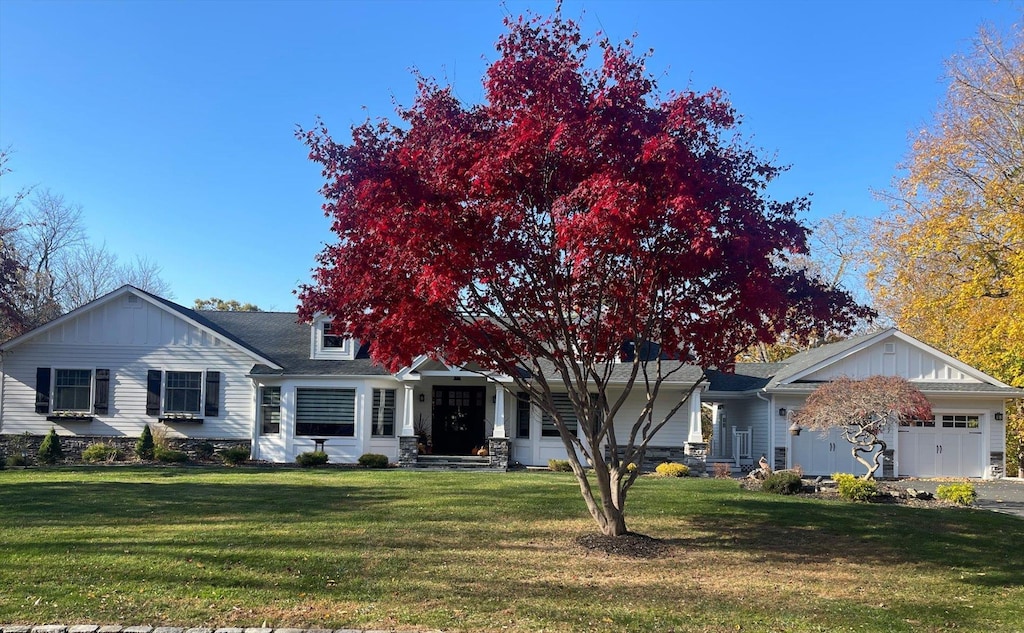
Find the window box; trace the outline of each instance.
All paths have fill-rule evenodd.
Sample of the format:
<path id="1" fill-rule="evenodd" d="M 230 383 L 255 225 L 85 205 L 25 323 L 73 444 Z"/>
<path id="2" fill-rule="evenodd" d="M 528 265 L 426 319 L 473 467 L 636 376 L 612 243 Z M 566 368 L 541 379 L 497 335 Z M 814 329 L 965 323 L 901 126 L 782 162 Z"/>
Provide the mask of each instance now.
<path id="1" fill-rule="evenodd" d="M 159 422 L 167 424 L 183 423 L 188 424 L 202 424 L 205 420 L 190 414 L 166 414 L 158 418 Z"/>
<path id="2" fill-rule="evenodd" d="M 69 423 L 89 423 L 93 421 L 94 417 L 86 412 L 66 411 L 53 411 L 50 415 L 46 416 L 46 420 L 50 422 Z"/>

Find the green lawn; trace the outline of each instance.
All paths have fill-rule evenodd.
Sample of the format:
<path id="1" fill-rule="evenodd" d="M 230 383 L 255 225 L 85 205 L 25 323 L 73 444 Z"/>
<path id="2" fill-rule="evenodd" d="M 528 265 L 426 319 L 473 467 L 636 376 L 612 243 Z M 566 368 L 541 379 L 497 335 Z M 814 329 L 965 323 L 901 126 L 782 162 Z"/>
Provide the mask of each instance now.
<path id="1" fill-rule="evenodd" d="M 195 626 L 305 626 L 486 631 L 921 631 L 1020 631 L 1024 625 L 1024 520 L 976 510 L 912 508 L 777 497 L 740 490 L 733 481 L 641 479 L 630 494 L 630 529 L 668 541 L 668 552 L 659 559 L 630 559 L 585 551 L 573 539 L 594 529 L 571 475 L 556 473 L 485 474 L 342 470 L 280 470 L 102 467 L 0 471 L 0 623 L 107 623 Z"/>

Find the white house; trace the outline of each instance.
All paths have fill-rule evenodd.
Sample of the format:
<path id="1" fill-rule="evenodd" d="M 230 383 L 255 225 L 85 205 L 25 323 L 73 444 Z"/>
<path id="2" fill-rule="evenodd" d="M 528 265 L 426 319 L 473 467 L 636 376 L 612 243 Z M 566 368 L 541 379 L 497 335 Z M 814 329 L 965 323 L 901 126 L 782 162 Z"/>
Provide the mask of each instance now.
<path id="1" fill-rule="evenodd" d="M 465 456 L 478 447 L 490 448 L 484 464 L 504 469 L 510 463 L 541 466 L 565 453 L 553 423 L 516 392 L 511 380 L 447 365 L 424 356 L 395 374 L 371 362 L 364 347 L 332 328 L 328 318 L 302 324 L 295 313 L 195 311 L 128 285 L 0 346 L 0 440 L 27 433 L 39 437 L 51 429 L 82 442 L 137 438 L 146 424 L 161 427 L 170 438 L 248 445 L 253 459 L 280 463 L 293 462 L 298 453 L 322 448 L 334 463 L 350 463 L 366 452 L 380 453 L 408 465 L 427 459 L 422 453 Z M 812 350 L 777 364 L 740 365 L 734 373 L 711 372 L 706 380 L 696 367 L 682 367 L 663 388 L 665 404 L 699 386 L 657 437 L 651 454 L 657 458 L 702 459 L 705 452 L 701 431 L 701 404 L 715 412 L 711 458 L 745 467 L 762 454 L 772 457 L 776 467 L 800 465 L 811 475 L 853 469 L 840 443 L 808 432 L 792 436 L 787 419 L 816 385 L 840 374 L 862 377 L 883 372 L 915 380 L 933 403 L 937 418 L 893 434 L 886 475 L 943 475 L 986 476 L 1004 464 L 1003 400 L 1023 394 L 893 329 Z M 623 415 L 641 410 L 644 397 L 639 393 Z"/>

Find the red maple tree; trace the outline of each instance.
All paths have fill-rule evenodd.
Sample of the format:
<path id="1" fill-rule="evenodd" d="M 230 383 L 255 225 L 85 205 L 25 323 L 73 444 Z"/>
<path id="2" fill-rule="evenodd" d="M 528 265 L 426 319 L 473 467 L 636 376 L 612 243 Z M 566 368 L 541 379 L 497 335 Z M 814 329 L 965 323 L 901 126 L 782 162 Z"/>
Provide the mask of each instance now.
<path id="1" fill-rule="evenodd" d="M 395 371 L 423 353 L 511 377 L 555 421 L 590 512 L 606 535 L 625 534 L 624 503 L 647 445 L 694 391 L 662 388 L 684 366 L 729 368 L 738 351 L 787 331 L 802 335 L 825 327 L 842 329 L 868 313 L 843 292 L 825 286 L 786 266 L 786 253 L 804 252 L 807 229 L 794 217 L 809 204 L 805 198 L 780 203 L 766 197 L 765 188 L 782 170 L 757 155 L 737 134 L 738 117 L 721 91 L 661 94 L 630 42 L 586 41 L 575 22 L 553 16 L 506 19 L 507 32 L 497 42 L 498 57 L 486 71 L 484 103 L 463 105 L 448 88 L 420 76 L 414 105 L 398 112 L 401 122 L 370 121 L 353 129 L 351 143 L 335 143 L 323 122 L 296 133 L 323 169 L 325 210 L 339 239 L 320 253 L 313 282 L 300 288 L 300 313 L 307 318 L 326 312 L 356 338 L 372 341 L 372 357 Z M 552 399 L 552 391 L 567 391 L 578 419 L 598 422 L 579 425 L 579 437 L 566 426 Z M 626 341 L 661 353 L 636 353 L 623 365 L 619 352 Z M 625 420 L 624 403 L 632 392 L 643 393 L 644 405 Z M 653 415 L 658 397 L 670 400 L 665 414 Z M 597 496 L 584 465 L 591 465 Z"/>
<path id="2" fill-rule="evenodd" d="M 802 427 L 825 432 L 832 428 L 840 428 L 845 440 L 850 443 L 853 457 L 868 470 L 862 479 L 872 479 L 879 468 L 887 447 L 883 434 L 895 425 L 908 425 L 911 421 L 928 419 L 932 416 L 930 403 L 920 390 L 905 378 L 892 376 L 873 376 L 863 380 L 842 377 L 823 384 L 810 394 L 803 408 L 793 415 L 793 422 Z"/>

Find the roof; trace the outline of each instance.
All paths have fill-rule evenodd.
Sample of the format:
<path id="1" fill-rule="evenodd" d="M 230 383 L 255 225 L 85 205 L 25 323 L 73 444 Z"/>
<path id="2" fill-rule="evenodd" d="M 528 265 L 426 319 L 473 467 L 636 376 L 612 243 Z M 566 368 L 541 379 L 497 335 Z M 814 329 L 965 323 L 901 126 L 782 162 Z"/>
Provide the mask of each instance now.
<path id="1" fill-rule="evenodd" d="M 855 336 L 837 342 L 826 344 L 800 352 L 782 361 L 783 368 L 776 372 L 767 386 L 775 387 L 793 377 L 827 360 L 841 356 L 846 352 L 852 350 L 873 339 L 885 337 L 883 335 L 896 331 L 891 328 L 885 331 Z"/>
<path id="2" fill-rule="evenodd" d="M 775 374 L 786 367 L 786 363 L 737 363 L 733 372 L 724 372 L 716 370 L 708 370 L 707 374 L 710 382 L 709 392 L 744 392 L 758 390 L 764 388 Z"/>

